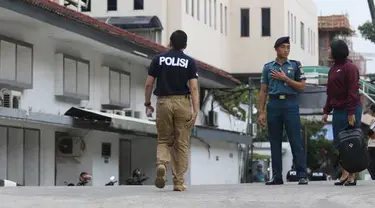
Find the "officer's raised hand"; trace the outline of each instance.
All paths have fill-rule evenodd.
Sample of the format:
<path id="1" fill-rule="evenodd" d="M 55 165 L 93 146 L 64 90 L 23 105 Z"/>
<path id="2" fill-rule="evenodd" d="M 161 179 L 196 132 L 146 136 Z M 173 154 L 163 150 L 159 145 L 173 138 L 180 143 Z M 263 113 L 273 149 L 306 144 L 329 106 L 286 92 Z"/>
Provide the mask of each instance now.
<path id="1" fill-rule="evenodd" d="M 284 72 L 283 70 L 278 71 L 276 70 L 271 70 L 271 75 L 273 79 L 281 80 L 282 81 L 286 81 L 288 77 L 287 76 Z"/>

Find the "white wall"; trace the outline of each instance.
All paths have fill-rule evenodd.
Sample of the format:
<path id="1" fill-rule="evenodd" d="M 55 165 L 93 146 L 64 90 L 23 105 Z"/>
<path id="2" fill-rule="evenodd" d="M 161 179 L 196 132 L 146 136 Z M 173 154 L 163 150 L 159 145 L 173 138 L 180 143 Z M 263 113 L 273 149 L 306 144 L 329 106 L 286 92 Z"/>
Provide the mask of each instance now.
<path id="1" fill-rule="evenodd" d="M 240 161 L 238 156 L 239 152 L 236 144 L 218 141 L 210 140 L 204 140 L 204 142 L 210 145 L 210 149 L 208 150 L 205 144 L 199 140 L 193 137 L 191 141 L 191 185 L 216 184 L 235 184 L 240 183 L 239 170 L 241 161 Z M 230 153 L 232 153 L 232 157 L 230 157 Z"/>
<path id="2" fill-rule="evenodd" d="M 156 16 L 160 19 L 161 23 L 165 29 L 162 33 L 161 43 L 166 46 L 169 40 L 168 29 L 168 25 L 174 25 L 170 21 L 175 18 L 166 19 L 167 18 L 171 12 L 169 11 L 176 11 L 167 8 L 176 8 L 175 4 L 179 1 L 175 1 L 159 0 L 158 1 L 152 0 L 144 0 L 144 10 L 133 10 L 133 1 L 131 0 L 123 1 L 125 0 L 117 1 L 117 11 L 107 11 L 107 1 L 101 0 L 91 0 L 91 12 L 83 12 L 86 14 L 95 17 L 107 17 L 130 16 Z"/>
<path id="3" fill-rule="evenodd" d="M 284 34 L 293 37 L 291 48 L 290 58 L 300 60 L 304 66 L 311 66 L 318 65 L 319 54 L 318 53 L 318 14 L 316 5 L 313 1 L 309 0 L 284 0 L 284 25 Z M 304 49 L 301 48 L 301 28 L 300 23 L 303 22 L 305 30 L 304 33 Z M 296 22 L 296 27 L 292 26 L 292 22 L 289 20 L 288 22 L 288 11 L 289 13 L 289 19 L 293 14 L 293 22 L 295 16 Z M 311 31 L 309 36 L 308 32 L 309 29 Z M 292 28 L 294 31 L 292 36 Z M 296 37 L 294 37 L 294 32 L 296 35 Z"/>
<path id="4" fill-rule="evenodd" d="M 227 21 L 227 32 L 225 32 L 225 7 L 227 7 L 227 15 L 229 19 L 230 12 L 229 8 L 230 0 L 225 0 L 188 0 L 189 12 L 186 12 L 186 0 L 182 0 L 181 14 L 182 18 L 180 28 L 187 32 L 188 36 L 188 46 L 186 50 L 186 53 L 200 60 L 218 68 L 231 72 L 232 68 L 230 61 L 231 58 L 230 53 L 230 43 L 229 35 L 230 21 Z M 211 1 L 211 26 L 209 20 L 209 2 Z M 215 27 L 214 4 L 215 1 L 216 1 L 216 25 Z M 220 6 L 222 3 L 222 16 L 223 20 L 221 25 Z M 194 16 L 192 12 L 192 1 L 194 1 Z M 207 10 L 205 13 L 204 6 L 205 1 L 207 2 Z M 199 12 L 200 16 L 198 21 L 198 1 L 200 8 Z M 207 17 L 207 21 L 205 24 L 204 18 L 206 12 Z"/>
<path id="5" fill-rule="evenodd" d="M 93 179 L 90 185 L 98 186 L 102 186 L 109 181 L 109 177 L 113 175 L 118 179 L 118 134 L 96 131 L 80 130 L 64 127 L 60 127 L 19 121 L 15 121 L 0 119 L 0 125 L 19 128 L 22 129 L 27 128 L 40 130 L 40 186 L 53 186 L 55 183 L 55 167 L 56 169 L 56 185 L 64 185 L 64 181 L 77 183 L 79 175 L 83 171 L 87 172 L 93 176 Z M 66 157 L 64 158 L 57 156 L 55 157 L 55 133 L 56 131 L 61 132 L 68 132 L 72 135 L 79 136 L 83 136 L 86 146 L 82 156 L 76 159 Z M 12 165 L 8 167 L 11 168 L 20 170 L 20 176 L 15 178 L 20 178 L 17 182 L 22 183 L 22 172 L 32 171 L 27 163 L 23 168 L 24 157 L 23 156 L 23 140 L 14 146 L 13 147 L 19 150 L 18 152 L 12 151 L 12 158 L 8 158 L 8 162 L 15 161 L 19 161 L 18 163 L 12 162 Z M 106 165 L 101 157 L 101 142 L 110 142 L 112 146 L 111 153 L 111 157 Z M 7 164 L 8 163 L 2 161 L 7 158 L 3 155 L 1 165 L 2 173 L 7 171 Z M 38 150 L 34 150 L 33 153 L 38 155 Z M 9 176 L 9 179 L 12 179 L 16 176 Z M 25 149 L 25 153 L 31 150 L 29 149 Z M 6 148 L 5 144 L 0 147 Z M 14 167 L 17 163 L 19 167 Z M 4 139 L 1 136 L 1 141 Z M 55 158 L 56 158 L 56 167 L 55 164 Z M 1 177 L 5 176 L 3 173 Z M 15 137 L 9 138 L 14 139 Z"/>
<path id="6" fill-rule="evenodd" d="M 260 73 L 263 68 L 264 64 L 275 59 L 274 43 L 279 37 L 291 35 L 288 31 L 288 23 L 287 19 L 288 11 L 296 16 L 297 28 L 297 36 L 296 43 L 292 42 L 291 47 L 290 59 L 300 60 L 303 65 L 317 65 L 318 61 L 317 44 L 318 46 L 317 19 L 317 10 L 314 2 L 310 0 L 304 1 L 294 0 L 274 1 L 270 0 L 262 1 L 253 1 L 240 0 L 236 1 L 232 1 L 231 8 L 232 13 L 231 20 L 231 39 L 232 43 L 231 54 L 231 72 L 240 73 Z M 307 46 L 307 28 L 311 28 L 315 33 L 315 54 L 307 52 L 307 49 L 302 50 L 300 46 L 300 21 L 305 22 L 305 41 Z M 261 8 L 267 8 L 271 8 L 271 37 L 261 37 Z M 250 37 L 240 37 L 240 8 L 250 8 Z"/>
<path id="7" fill-rule="evenodd" d="M 231 115 L 223 109 L 221 108 L 217 102 L 214 102 L 213 106 L 213 110 L 218 113 L 217 123 L 218 127 L 216 128 L 220 129 L 245 133 L 246 131 L 246 125 L 247 127 L 246 121 L 243 121 Z M 208 115 L 208 113 L 211 109 L 212 96 L 209 96 L 204 104 L 198 119 L 197 120 L 196 125 L 206 125 L 205 120 Z M 247 112 L 248 112 L 248 106 L 246 105 L 241 105 L 242 108 Z"/>
<path id="8" fill-rule="evenodd" d="M 169 36 L 174 30 L 181 29 L 187 32 L 188 36 L 188 46 L 186 52 L 193 57 L 231 73 L 260 73 L 264 64 L 275 58 L 275 52 L 273 46 L 276 39 L 282 36 L 290 35 L 288 25 L 288 11 L 296 17 L 296 42 L 292 44 L 292 51 L 289 58 L 299 60 L 305 65 L 318 65 L 318 52 L 317 9 L 315 3 L 311 0 L 304 1 L 300 0 L 290 0 L 276 1 L 270 0 L 260 1 L 238 0 L 234 1 L 224 0 L 217 0 L 216 13 L 216 29 L 214 25 L 214 0 L 211 0 L 211 26 L 209 23 L 209 0 L 194 0 L 161 1 L 145 0 L 145 10 L 133 10 L 133 0 L 119 1 L 117 11 L 106 12 L 106 1 L 96 0 L 92 0 L 92 12 L 86 12 L 93 17 L 112 16 L 156 15 L 160 18 L 164 28 L 162 35 L 162 44 L 166 46 L 169 41 Z M 271 37 L 261 37 L 261 7 L 271 7 Z M 250 37 L 240 37 L 240 8 L 250 8 Z M 301 20 L 305 25 L 305 49 L 301 50 L 300 37 L 300 24 Z M 308 39 L 308 28 L 310 28 L 315 35 L 314 41 L 309 42 L 314 45 L 315 50 L 310 50 Z M 223 20 L 221 25 L 220 4 L 223 4 L 223 9 L 222 16 Z M 225 8 L 227 6 L 227 16 L 225 17 Z M 207 2 L 206 12 L 204 5 L 205 1 Z M 221 31 L 220 27 L 223 26 L 223 34 Z M 192 2 L 194 2 L 194 6 L 192 9 Z M 199 7 L 199 18 L 198 15 L 198 5 Z M 206 22 L 204 16 L 207 15 Z M 228 28 L 226 33 L 225 26 Z"/>

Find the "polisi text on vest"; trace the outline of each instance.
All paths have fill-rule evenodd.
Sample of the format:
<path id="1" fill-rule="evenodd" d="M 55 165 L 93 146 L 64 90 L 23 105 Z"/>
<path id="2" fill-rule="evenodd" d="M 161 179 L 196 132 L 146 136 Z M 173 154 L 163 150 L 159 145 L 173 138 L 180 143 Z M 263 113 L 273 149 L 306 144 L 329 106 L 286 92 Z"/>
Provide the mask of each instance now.
<path id="1" fill-rule="evenodd" d="M 176 66 L 184 68 L 188 68 L 188 64 L 189 60 L 188 59 L 172 57 L 160 57 L 159 60 L 159 65 Z"/>

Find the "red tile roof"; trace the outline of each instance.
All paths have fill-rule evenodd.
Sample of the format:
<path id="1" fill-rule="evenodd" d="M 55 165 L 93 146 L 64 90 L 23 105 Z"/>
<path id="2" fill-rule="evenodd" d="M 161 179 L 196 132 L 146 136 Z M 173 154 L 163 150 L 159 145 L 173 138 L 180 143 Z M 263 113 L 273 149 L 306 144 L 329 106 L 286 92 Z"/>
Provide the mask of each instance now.
<path id="1" fill-rule="evenodd" d="M 66 18 L 67 19 L 81 23 L 111 35 L 117 37 L 121 37 L 129 40 L 134 43 L 151 49 L 157 52 L 164 52 L 168 50 L 167 48 L 161 45 L 138 36 L 134 34 L 96 19 L 87 15 L 81 13 L 77 11 L 64 7 L 56 3 L 49 0 L 21 0 L 24 2 L 43 9 L 49 12 L 51 12 Z M 199 67 L 211 71 L 232 81 L 238 84 L 242 83 L 241 82 L 223 70 L 217 68 L 202 62 L 198 60 L 196 60 Z"/>

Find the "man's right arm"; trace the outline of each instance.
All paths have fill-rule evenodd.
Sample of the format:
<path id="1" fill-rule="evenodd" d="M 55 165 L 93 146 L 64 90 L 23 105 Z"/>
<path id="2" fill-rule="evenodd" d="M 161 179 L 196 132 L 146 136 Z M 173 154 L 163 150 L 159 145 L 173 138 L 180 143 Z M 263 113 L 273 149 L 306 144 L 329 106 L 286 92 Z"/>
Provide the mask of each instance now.
<path id="1" fill-rule="evenodd" d="M 268 86 L 269 82 L 268 73 L 268 68 L 265 66 L 263 69 L 261 80 L 261 87 L 259 95 L 259 107 L 260 113 L 264 113 L 265 111 L 266 100 L 268 95 Z"/>
<path id="2" fill-rule="evenodd" d="M 199 110 L 199 101 L 198 82 L 198 76 L 196 64 L 194 60 L 191 60 L 189 69 L 190 69 L 188 85 L 191 93 L 193 106 L 193 110 L 195 114 L 198 114 Z"/>

